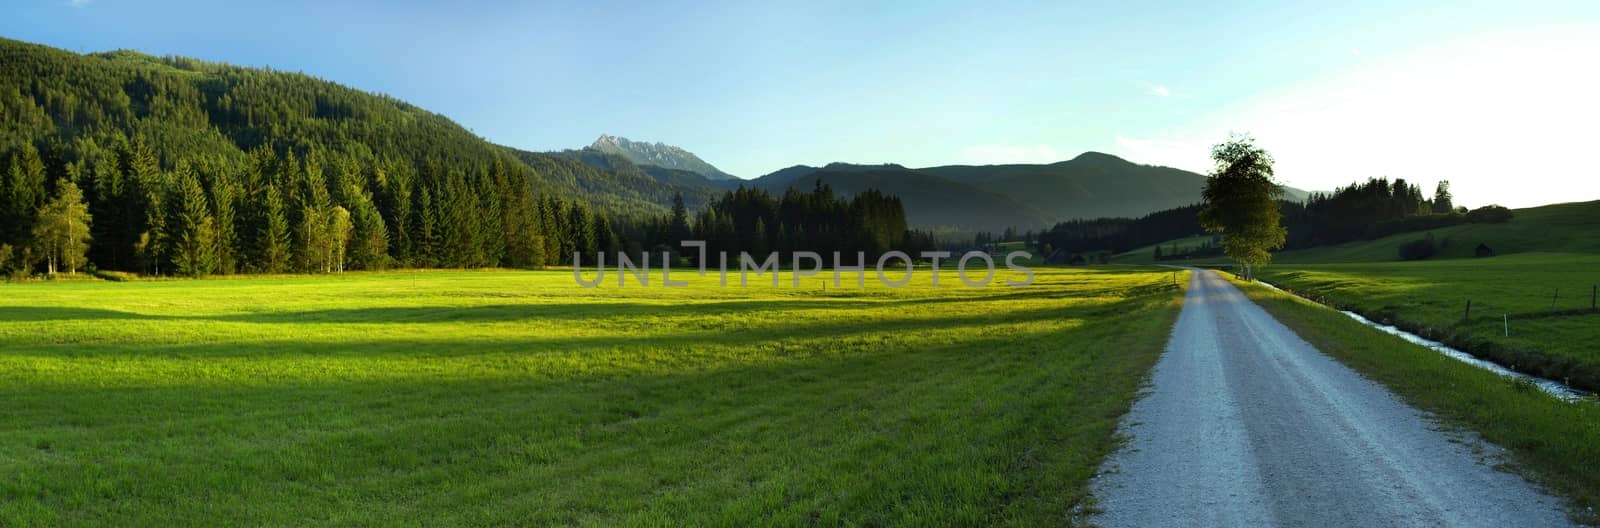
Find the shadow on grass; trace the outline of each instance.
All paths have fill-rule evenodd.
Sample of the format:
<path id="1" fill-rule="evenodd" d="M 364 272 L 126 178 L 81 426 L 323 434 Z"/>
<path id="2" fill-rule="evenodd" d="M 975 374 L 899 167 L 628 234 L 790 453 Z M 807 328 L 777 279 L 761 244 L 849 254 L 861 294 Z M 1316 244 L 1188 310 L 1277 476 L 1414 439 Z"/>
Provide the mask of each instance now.
<path id="1" fill-rule="evenodd" d="M 1130 394 L 1138 378 L 1125 366 L 1105 366 L 1085 357 L 1037 359 L 1017 344 L 1099 343 L 1116 332 L 1109 328 L 1075 327 L 1003 333 L 973 331 L 968 339 L 918 350 L 812 357 L 766 364 L 730 363 L 709 368 L 682 367 L 623 373 L 571 368 L 560 379 L 450 377 L 446 379 L 334 380 L 297 384 L 116 387 L 14 385 L 0 388 L 9 404 L 0 439 L 10 446 L 10 467 L 27 469 L 0 491 L 50 511 L 95 517 L 117 511 L 128 524 L 161 524 L 173 515 L 224 517 L 247 524 L 271 524 L 278 509 L 303 515 L 353 514 L 380 525 L 403 520 L 416 510 L 392 509 L 361 498 L 415 490 L 419 508 L 452 524 L 569 524 L 646 510 L 635 498 L 661 499 L 662 489 L 709 506 L 681 514 L 715 520 L 722 477 L 765 491 L 784 486 L 783 496 L 872 521 L 939 504 L 904 504 L 906 497 L 936 497 L 998 517 L 1011 502 L 1027 498 L 1002 489 L 967 488 L 952 502 L 939 478 L 973 467 L 1023 483 L 1045 478 L 1082 453 L 1072 450 L 1042 451 L 1046 441 L 1080 447 L 1109 435 L 1112 395 Z M 968 316 L 916 321 L 896 328 L 908 330 L 979 324 L 1005 318 Z M 669 349 L 686 340 L 679 335 L 635 339 L 632 346 Z M 1028 312 L 1029 319 L 1082 316 L 1090 310 L 1063 308 Z M 831 491 L 844 484 L 859 492 L 843 499 Z M 1098 311 L 1134 308 L 1130 302 L 1095 307 Z M 730 335 L 737 344 L 760 341 L 760 336 Z M 454 340 L 441 347 L 472 348 L 478 343 Z M 860 479 L 847 476 L 877 473 L 882 478 Z"/>
<path id="2" fill-rule="evenodd" d="M 0 321 L 44 322 L 82 320 L 212 321 L 275 324 L 336 323 L 486 323 L 534 320 L 592 320 L 598 318 L 681 316 L 707 317 L 733 313 L 744 314 L 879 307 L 994 302 L 1014 300 L 1064 300 L 1111 296 L 1132 298 L 1176 290 L 1176 285 L 1160 283 L 1127 288 L 1078 289 L 1044 288 L 1032 290 L 1023 288 L 1003 293 L 978 293 L 952 296 L 878 297 L 777 300 L 745 300 L 683 303 L 595 302 L 591 303 L 503 304 L 459 307 L 447 306 L 381 307 L 187 316 L 181 315 L 144 314 L 117 310 L 50 306 L 0 306 Z"/>
<path id="3" fill-rule="evenodd" d="M 874 317 L 854 318 L 843 316 L 808 319 L 803 311 L 878 305 L 871 301 L 743 301 L 672 306 L 629 303 L 558 305 L 522 305 L 467 308 L 383 308 L 211 318 L 145 316 L 106 310 L 66 310 L 60 315 L 186 321 L 250 317 L 249 322 L 299 323 L 319 320 L 326 322 L 484 322 L 555 319 L 581 324 L 603 318 L 641 316 L 691 316 L 689 321 L 642 336 L 610 331 L 578 336 L 485 335 L 478 339 L 420 339 L 413 335 L 386 337 L 379 333 L 364 335 L 353 341 L 304 339 L 257 342 L 219 342 L 184 344 L 77 343 L 59 346 L 48 343 L 13 347 L 3 353 L 8 356 L 72 358 L 156 355 L 177 358 L 367 358 L 462 357 L 514 353 L 569 356 L 599 351 L 630 350 L 685 350 L 710 343 L 732 347 L 768 345 L 781 347 L 785 341 L 843 337 L 871 332 L 909 334 L 969 327 L 972 334 L 993 334 L 993 327 L 1056 320 L 1108 321 L 1168 295 L 1161 289 L 1149 289 L 1139 296 L 1108 303 L 1051 304 L 983 311 L 980 301 L 972 311 L 941 307 L 943 315 L 919 317 L 877 311 Z M 731 313 L 749 314 L 764 312 L 800 311 L 760 319 L 726 320 L 714 316 Z M 911 303 L 956 302 L 915 298 Z"/>

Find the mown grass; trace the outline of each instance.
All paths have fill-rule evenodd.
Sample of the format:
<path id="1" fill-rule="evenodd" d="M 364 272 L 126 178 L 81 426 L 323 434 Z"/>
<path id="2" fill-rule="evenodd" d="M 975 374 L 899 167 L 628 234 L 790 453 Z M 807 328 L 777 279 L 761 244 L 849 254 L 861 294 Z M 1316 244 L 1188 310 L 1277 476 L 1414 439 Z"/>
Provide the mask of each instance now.
<path id="1" fill-rule="evenodd" d="M 1600 201 L 1556 204 L 1515 210 L 1511 222 L 1499 224 L 1465 224 L 1430 230 L 1395 234 L 1373 240 L 1362 240 L 1336 245 L 1277 252 L 1273 258 L 1273 266 L 1297 266 L 1303 264 L 1390 262 L 1401 260 L 1398 250 L 1401 245 L 1432 234 L 1440 245 L 1438 253 L 1428 261 L 1474 258 L 1477 245 L 1486 244 L 1499 256 L 1535 252 L 1577 254 L 1600 254 Z M 1132 264 L 1153 263 L 1153 245 L 1116 255 L 1114 262 Z M 1182 264 L 1200 266 L 1224 266 L 1232 264 L 1226 257 L 1185 260 Z M 1186 237 L 1158 244 L 1196 245 L 1206 237 Z"/>
<path id="2" fill-rule="evenodd" d="M 1187 265 L 1191 261 L 1204 261 L 1208 262 L 1217 259 L 1183 259 L 1175 261 L 1156 261 L 1154 253 L 1156 248 L 1160 247 L 1164 252 L 1170 252 L 1171 249 L 1176 248 L 1181 252 L 1194 250 L 1212 241 L 1213 237 L 1209 235 L 1198 235 L 1171 240 L 1135 249 L 1113 256 L 1113 262 L 1121 264 L 1172 264 Z"/>
<path id="3" fill-rule="evenodd" d="M 1363 325 L 1335 311 L 1256 284 L 1236 282 L 1250 298 L 1314 346 L 1374 380 L 1384 384 L 1415 407 L 1437 415 L 1447 423 L 1462 426 L 1507 449 L 1511 459 L 1530 477 L 1569 498 L 1574 519 L 1591 524 L 1600 522 L 1594 508 L 1600 505 L 1600 472 L 1593 471 L 1593 461 L 1600 460 L 1600 405 L 1593 401 L 1564 402 L 1526 383 L 1517 383 Z"/>
<path id="4" fill-rule="evenodd" d="M 1600 254 L 1600 201 L 1558 204 L 1514 210 L 1514 217 L 1510 222 L 1499 224 L 1466 224 L 1425 231 L 1397 234 L 1370 241 L 1358 241 L 1340 245 L 1282 252 L 1275 256 L 1275 261 L 1283 264 L 1399 261 L 1398 249 L 1401 244 L 1422 238 L 1430 232 L 1440 244 L 1439 251 L 1434 260 L 1473 258 L 1479 243 L 1489 246 L 1498 256 L 1535 252 Z"/>
<path id="5" fill-rule="evenodd" d="M 1169 270 L 1035 270 L 1038 282 L 1027 288 L 928 286 L 926 270 L 908 288 L 833 288 L 812 277 L 801 287 L 721 288 L 688 274 L 689 288 L 578 288 L 569 272 L 432 272 L 119 283 L 33 283 L 0 287 L 0 526 L 605 525 L 1031 525 L 1071 523 L 1099 461 L 1115 446 L 1114 428 L 1163 346 L 1182 298 Z"/>
<path id="6" fill-rule="evenodd" d="M 1321 301 L 1393 323 L 1417 333 L 1450 344 L 1521 371 L 1566 382 L 1590 390 L 1600 390 L 1600 312 L 1590 308 L 1594 286 L 1600 283 L 1600 255 L 1527 253 L 1482 259 L 1342 264 L 1294 264 L 1268 267 L 1260 275 L 1261 279 Z M 1471 318 L 1467 318 L 1466 303 L 1472 301 Z"/>

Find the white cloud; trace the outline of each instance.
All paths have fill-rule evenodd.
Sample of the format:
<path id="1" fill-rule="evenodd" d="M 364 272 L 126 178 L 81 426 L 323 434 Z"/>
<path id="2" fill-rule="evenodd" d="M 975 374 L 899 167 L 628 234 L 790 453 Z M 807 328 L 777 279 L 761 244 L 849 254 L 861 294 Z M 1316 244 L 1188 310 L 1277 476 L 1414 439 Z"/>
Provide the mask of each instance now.
<path id="1" fill-rule="evenodd" d="M 999 144 L 981 144 L 967 147 L 959 153 L 960 158 L 963 163 L 978 165 L 1009 164 L 1036 164 L 1057 162 L 1063 159 L 1059 153 L 1053 146 L 1045 144 L 1023 145 Z"/>
<path id="2" fill-rule="evenodd" d="M 1167 97 L 1171 96 L 1171 92 L 1165 85 L 1152 85 L 1147 88 L 1147 94 L 1159 97 Z"/>

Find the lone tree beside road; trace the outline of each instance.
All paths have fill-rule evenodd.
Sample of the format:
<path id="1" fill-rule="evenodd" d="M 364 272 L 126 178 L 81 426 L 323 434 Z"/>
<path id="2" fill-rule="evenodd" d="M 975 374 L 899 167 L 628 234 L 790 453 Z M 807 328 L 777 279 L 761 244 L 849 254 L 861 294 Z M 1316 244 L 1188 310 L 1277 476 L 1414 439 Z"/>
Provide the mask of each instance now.
<path id="1" fill-rule="evenodd" d="M 1247 136 L 1236 136 L 1213 147 L 1211 155 L 1217 165 L 1208 177 L 1202 193 L 1204 204 L 1199 216 L 1201 226 L 1209 232 L 1221 233 L 1224 252 L 1243 267 L 1246 280 L 1254 280 L 1254 269 L 1267 264 L 1271 258 L 1270 251 L 1284 247 L 1287 231 L 1280 223 L 1281 216 L 1278 199 L 1284 194 L 1282 188 L 1273 178 L 1273 160 L 1269 154 L 1254 144 L 1254 140 Z"/>

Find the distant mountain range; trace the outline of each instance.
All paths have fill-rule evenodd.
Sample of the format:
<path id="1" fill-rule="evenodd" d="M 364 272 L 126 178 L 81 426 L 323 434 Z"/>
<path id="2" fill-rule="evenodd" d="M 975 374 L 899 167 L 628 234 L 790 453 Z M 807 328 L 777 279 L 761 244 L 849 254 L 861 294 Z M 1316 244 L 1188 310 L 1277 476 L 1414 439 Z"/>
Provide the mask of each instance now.
<path id="1" fill-rule="evenodd" d="M 808 188 L 821 181 L 845 194 L 872 188 L 903 197 L 911 223 L 924 227 L 944 226 L 965 229 L 1039 228 L 1064 220 L 1109 217 L 1137 217 L 1153 212 L 1198 203 L 1205 179 L 1203 175 L 1172 168 L 1136 164 L 1109 154 L 1087 152 L 1073 159 L 1056 163 L 973 166 L 958 165 L 911 169 L 898 165 L 857 165 L 834 163 L 824 167 L 794 166 L 752 180 L 750 185 L 776 192 L 792 187 Z M 1289 187 L 1287 198 L 1302 201 L 1308 193 Z"/>
<path id="2" fill-rule="evenodd" d="M 873 188 L 900 197 L 907 208 L 908 220 L 918 228 L 946 228 L 958 230 L 1000 230 L 1010 227 L 1035 230 L 1064 220 L 1137 216 L 1198 203 L 1206 176 L 1174 168 L 1137 164 L 1107 153 L 1087 152 L 1072 159 L 1051 164 L 955 165 L 914 169 L 895 164 L 869 165 L 833 163 L 820 167 L 796 165 L 750 180 L 736 179 L 682 148 L 660 143 L 637 142 L 605 134 L 587 148 L 554 153 L 604 170 L 638 174 L 672 186 L 732 189 L 742 185 L 781 194 L 791 187 L 807 191 L 820 182 L 847 196 Z M 1287 187 L 1287 199 L 1299 201 L 1305 199 L 1307 192 Z"/>
<path id="3" fill-rule="evenodd" d="M 724 172 L 690 152 L 678 147 L 661 143 L 639 142 L 632 141 L 627 138 L 608 135 L 602 135 L 586 149 L 601 153 L 619 156 L 637 165 L 658 167 L 693 172 L 701 175 L 710 180 L 737 180 L 737 177 Z"/>

